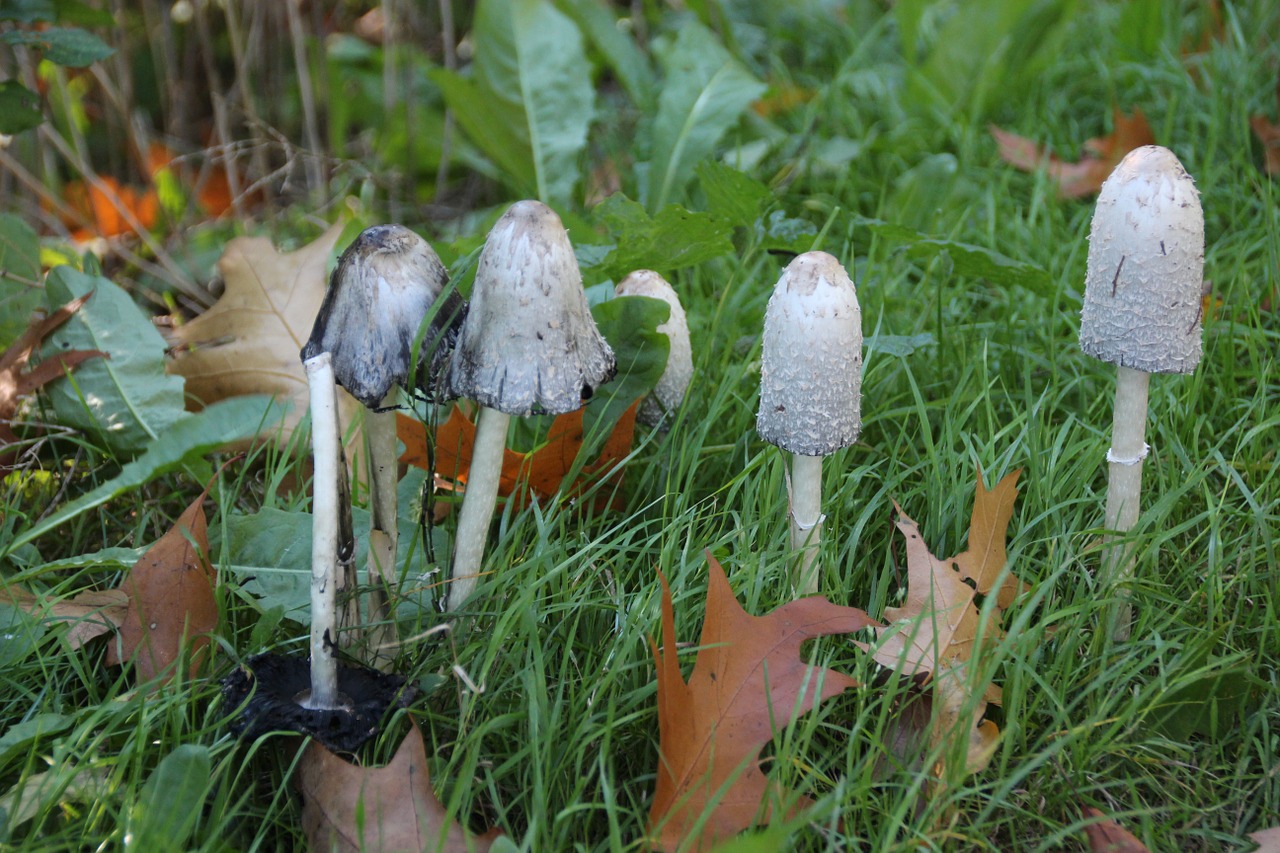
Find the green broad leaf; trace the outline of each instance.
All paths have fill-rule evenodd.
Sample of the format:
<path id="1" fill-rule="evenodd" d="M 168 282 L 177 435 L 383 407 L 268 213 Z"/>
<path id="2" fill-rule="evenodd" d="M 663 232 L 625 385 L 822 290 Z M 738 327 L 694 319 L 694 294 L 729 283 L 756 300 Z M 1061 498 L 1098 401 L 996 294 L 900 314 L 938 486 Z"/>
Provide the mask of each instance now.
<path id="1" fill-rule="evenodd" d="M 617 362 L 617 373 L 614 379 L 596 389 L 595 395 L 584 411 L 583 422 L 584 432 L 588 439 L 578 459 L 594 458 L 594 449 L 588 446 L 604 440 L 612 431 L 617 422 L 631 405 L 651 392 L 665 371 L 670 349 L 670 339 L 656 329 L 670 317 L 670 306 L 661 300 L 640 296 L 614 297 L 593 307 L 592 313 L 598 328 L 613 349 Z"/>
<path id="2" fill-rule="evenodd" d="M 818 234 L 817 226 L 806 220 L 787 217 L 783 210 L 774 210 L 767 217 L 757 221 L 754 230 L 758 246 L 767 251 L 777 251 L 798 254 L 810 251 Z"/>
<path id="3" fill-rule="evenodd" d="M 41 641 L 48 630 L 41 620 L 13 605 L 0 600 L 0 636 L 5 641 L 0 644 L 0 667 L 7 671 L 21 663 L 39 651 Z M 0 818 L 0 828 L 4 821 Z"/>
<path id="4" fill-rule="evenodd" d="M 93 552 L 42 563 L 24 569 L 24 575 L 35 576 L 47 573 L 86 568 L 127 570 L 132 567 L 148 548 L 142 547 L 138 548 L 122 547 L 109 547 Z"/>
<path id="5" fill-rule="evenodd" d="M 650 269 L 662 273 L 694 265 L 733 252 L 732 226 L 728 221 L 707 213 L 689 211 L 676 205 L 668 205 L 652 218 L 640 204 L 618 193 L 594 208 L 595 218 L 607 227 L 616 245 L 600 265 L 604 272 L 616 281 L 636 269 Z"/>
<path id="6" fill-rule="evenodd" d="M 197 744 L 181 744 L 166 756 L 149 776 L 129 814 L 124 850 L 131 851 L 184 850 L 203 812 L 199 805 L 203 803 L 211 781 L 212 761 L 209 747 Z"/>
<path id="7" fill-rule="evenodd" d="M 108 27 L 114 25 L 115 19 L 112 13 L 106 9 L 95 8 L 80 0 L 52 0 L 56 10 L 56 20 L 62 23 L 83 27 Z"/>
<path id="8" fill-rule="evenodd" d="M 555 0 L 556 7 L 572 19 L 601 54 L 618 80 L 642 113 L 651 114 L 654 105 L 656 82 L 653 70 L 646 56 L 632 39 L 618 26 L 618 22 L 609 5 L 599 0 Z"/>
<path id="9" fill-rule="evenodd" d="M 912 335 L 876 335 L 866 338 L 864 344 L 866 351 L 871 352 L 877 352 L 898 357 L 906 357 L 923 348 L 935 345 L 937 341 L 933 334 L 928 332 Z"/>
<path id="10" fill-rule="evenodd" d="M 223 400 L 173 423 L 146 451 L 123 467 L 117 476 L 61 507 L 39 523 L 18 533 L 8 543 L 0 543 L 0 557 L 4 557 L 75 517 L 93 509 L 159 476 L 179 470 L 200 460 L 205 455 L 235 441 L 257 435 L 265 431 L 283 415 L 285 409 L 270 397 L 258 395 Z"/>
<path id="11" fill-rule="evenodd" d="M 706 198 L 709 212 L 726 220 L 736 227 L 750 228 L 755 226 L 761 215 L 776 199 L 768 187 L 746 173 L 716 161 L 706 160 L 697 164 L 695 169 L 702 191 Z"/>
<path id="12" fill-rule="evenodd" d="M 23 220 L 11 214 L 0 213 L 0 352 L 13 343 L 27 328 L 32 312 L 44 302 L 44 292 L 39 283 L 41 277 L 39 240 L 33 229 Z M 2 98 L 0 98 L 0 115 L 3 114 Z"/>
<path id="13" fill-rule="evenodd" d="M 44 359 L 66 350 L 99 350 L 109 353 L 108 359 L 95 359 L 81 365 L 73 374 L 45 386 L 58 422 L 100 437 L 115 452 L 129 457 L 157 440 L 175 423 L 186 416 L 183 378 L 165 373 L 165 341 L 128 294 L 109 280 L 62 266 L 51 271 L 46 282 L 46 300 L 51 309 L 93 291 L 93 297 L 71 318 L 47 338 L 41 354 Z"/>
<path id="14" fill-rule="evenodd" d="M 580 176 L 579 154 L 584 150 L 594 110 L 595 93 L 580 31 L 572 20 L 557 10 L 550 0 L 480 0 L 473 27 L 474 57 L 471 79 L 437 69 L 432 75 L 468 137 L 512 179 L 515 188 L 548 204 L 567 203 Z"/>
<path id="15" fill-rule="evenodd" d="M 82 29 L 71 27 L 52 27 L 41 31 L 11 31 L 0 34 L 0 43 L 32 47 L 43 52 L 45 58 L 58 65 L 78 68 L 85 67 L 113 55 L 115 50 L 96 36 Z"/>
<path id="16" fill-rule="evenodd" d="M 32 23 L 38 21 L 54 22 L 57 18 L 57 13 L 53 0 L 0 0 L 0 20 L 10 20 L 22 23 Z"/>
<path id="17" fill-rule="evenodd" d="M 658 211 L 677 198 L 692 175 L 696 164 L 710 157 L 721 137 L 736 124 L 749 105 L 767 88 L 727 52 L 711 32 L 696 22 L 688 21 L 673 42 L 658 55 L 665 74 L 652 131 L 652 150 L 646 206 L 651 211 Z"/>
<path id="18" fill-rule="evenodd" d="M 40 109 L 40 99 L 38 95 L 15 81 L 0 82 L 0 134 L 17 134 L 38 126 L 44 121 L 44 116 Z"/>
<path id="19" fill-rule="evenodd" d="M 42 713 L 16 724 L 5 730 L 0 737 L 0 769 L 15 757 L 29 752 L 31 745 L 44 738 L 64 731 L 74 723 L 74 717 L 55 713 Z"/>

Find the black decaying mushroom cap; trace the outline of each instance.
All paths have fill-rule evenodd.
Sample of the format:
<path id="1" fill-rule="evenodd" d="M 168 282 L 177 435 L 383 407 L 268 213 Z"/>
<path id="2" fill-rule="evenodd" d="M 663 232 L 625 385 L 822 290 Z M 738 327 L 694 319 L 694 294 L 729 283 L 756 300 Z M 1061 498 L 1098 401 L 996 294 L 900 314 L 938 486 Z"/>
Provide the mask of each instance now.
<path id="1" fill-rule="evenodd" d="M 505 414 L 523 416 L 536 411 L 557 415 L 577 409 L 596 387 L 612 378 L 616 369 L 614 354 L 599 332 L 588 307 L 577 262 L 567 234 L 557 214 L 538 201 L 521 201 L 513 205 L 492 228 L 479 258 L 468 316 L 461 330 L 445 383 L 450 396 L 465 397 Z"/>
<path id="2" fill-rule="evenodd" d="M 812 251 L 799 256 L 790 263 L 779 280 L 767 307 L 763 337 L 760 404 L 756 428 L 763 440 L 799 455 L 822 456 L 855 442 L 861 431 L 860 405 L 862 362 L 861 315 L 853 282 L 839 261 L 827 253 Z"/>
<path id="3" fill-rule="evenodd" d="M 1148 373 L 1187 373 L 1194 370 L 1202 355 L 1201 325 L 1204 248 L 1204 225 L 1199 196 L 1191 178 L 1171 150 L 1157 146 L 1144 146 L 1129 152 L 1104 183 L 1097 201 L 1089 238 L 1086 287 L 1081 319 L 1080 344 L 1085 353 L 1110 363 Z"/>
<path id="4" fill-rule="evenodd" d="M 466 303 L 456 291 L 446 291 L 447 271 L 430 245 L 416 233 L 400 225 L 379 225 L 364 230 L 341 255 L 310 337 L 301 354 L 304 360 L 326 351 L 332 354 L 336 382 L 368 408 L 377 408 L 394 385 L 404 387 L 410 375 L 413 344 L 422 323 L 438 298 L 442 299 L 421 342 L 415 384 L 429 399 L 439 399 L 442 373 L 466 312 Z"/>

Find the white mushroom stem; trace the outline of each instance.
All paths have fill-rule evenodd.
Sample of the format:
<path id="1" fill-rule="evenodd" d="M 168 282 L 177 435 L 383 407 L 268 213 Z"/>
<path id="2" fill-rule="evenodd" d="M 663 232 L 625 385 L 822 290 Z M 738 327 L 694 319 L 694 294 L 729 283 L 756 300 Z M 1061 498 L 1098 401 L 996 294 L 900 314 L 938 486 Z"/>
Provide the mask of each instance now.
<path id="1" fill-rule="evenodd" d="M 1135 525 L 1140 509 L 1142 467 L 1148 448 L 1144 440 L 1148 406 L 1149 373 L 1121 366 L 1117 371 L 1116 397 L 1114 407 L 1112 445 L 1108 453 L 1109 473 L 1105 527 L 1122 537 Z M 1115 591 L 1122 600 L 1115 610 L 1111 625 L 1113 638 L 1123 641 L 1129 638 L 1132 607 L 1128 602 L 1129 592 L 1123 585 L 1133 576 L 1133 545 L 1108 540 L 1104 554 L 1102 588 Z"/>
<path id="2" fill-rule="evenodd" d="M 481 405 L 478 413 L 472 457 L 456 533 L 451 584 L 448 599 L 448 611 L 457 611 L 472 594 L 481 572 L 485 546 L 496 502 L 510 415 Z"/>
<path id="3" fill-rule="evenodd" d="M 394 633 L 390 620 L 387 595 L 397 582 L 396 554 L 398 539 L 398 506 L 397 502 L 398 456 L 395 413 L 391 411 L 368 411 L 365 422 L 370 478 L 370 506 L 371 516 L 367 571 L 367 582 L 370 588 L 368 616 L 369 642 L 374 664 L 380 668 L 394 656 Z M 382 401 L 384 406 L 394 406 L 396 393 L 393 388 Z"/>
<path id="4" fill-rule="evenodd" d="M 799 552 L 793 571 L 792 583 L 797 595 L 815 594 L 818 590 L 819 571 L 816 560 L 819 548 L 823 518 L 821 507 L 822 456 L 792 454 L 792 462 L 789 491 L 791 504 L 790 513 L 791 544 L 793 549 Z"/>
<path id="5" fill-rule="evenodd" d="M 338 583 L 339 467 L 342 462 L 335 380 L 330 354 L 325 352 L 304 361 L 309 386 L 313 452 L 313 535 L 312 544 L 310 693 L 300 698 L 300 704 L 311 709 L 331 709 L 339 707 L 337 665 L 334 653 L 337 639 L 336 596 Z"/>

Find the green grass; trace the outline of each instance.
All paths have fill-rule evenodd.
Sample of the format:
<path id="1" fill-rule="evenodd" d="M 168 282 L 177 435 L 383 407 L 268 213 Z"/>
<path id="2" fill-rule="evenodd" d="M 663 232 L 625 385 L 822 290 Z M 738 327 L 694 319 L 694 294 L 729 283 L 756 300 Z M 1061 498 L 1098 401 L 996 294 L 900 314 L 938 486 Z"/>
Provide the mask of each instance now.
<path id="1" fill-rule="evenodd" d="M 774 79 L 814 90 L 812 101 L 775 120 L 787 136 L 752 172 L 776 185 L 788 214 L 830 224 L 823 246 L 855 271 L 867 336 L 932 333 L 937 343 L 903 357 L 870 350 L 865 364 L 862 441 L 827 460 L 822 590 L 831 600 L 879 613 L 903 595 L 906 569 L 891 502 L 915 518 L 936 555 L 963 549 L 977 468 L 991 481 L 1023 468 L 1010 534 L 1011 569 L 1033 589 L 1008 612 L 1003 638 L 987 638 L 975 668 L 1003 686 L 1002 740 L 988 770 L 958 782 L 917 814 L 924 775 L 876 771 L 894 705 L 907 685 L 882 675 L 844 638 L 813 643 L 814 658 L 859 675 L 869 686 L 827 703 L 779 734 L 771 750 L 775 778 L 818 801 L 804 819 L 778 824 L 795 850 L 1084 850 L 1081 807 L 1093 806 L 1118 819 L 1154 850 L 1247 850 L 1246 833 L 1280 824 L 1280 611 L 1280 484 L 1276 454 L 1280 425 L 1280 192 L 1262 172 L 1247 117 L 1274 111 L 1277 13 L 1263 2 L 1224 6 L 1225 32 L 1189 77 L 1180 50 L 1199 18 L 1166 8 L 1158 51 L 1126 59 L 1114 33 L 1118 6 L 1081 4 L 1049 62 L 983 109 L 914 109 L 902 93 L 906 73 L 892 21 L 876 4 L 852 3 L 842 24 L 811 6 L 732 10 L 740 49 Z M 782 456 L 754 435 L 762 312 L 785 259 L 761 251 L 739 234 L 740 253 L 674 275 L 694 330 L 696 379 L 669 433 L 642 433 L 627 472 L 625 509 L 601 515 L 532 507 L 495 523 L 488 559 L 497 569 L 454 632 L 433 634 L 407 645 L 398 668 L 425 688 L 410 710 L 425 732 L 434 786 L 448 809 L 478 828 L 498 825 L 527 850 L 641 850 L 658 759 L 654 669 L 647 638 L 658 635 L 659 568 L 672 582 L 678 639 L 695 642 L 705 602 L 707 549 L 718 556 L 746 610 L 760 615 L 788 599 L 788 544 Z M 202 850 L 291 850 L 300 845 L 300 805 L 290 780 L 299 742 L 281 735 L 241 744 L 227 732 L 216 680 L 250 653 L 305 648 L 305 628 L 262 612 L 226 579 L 222 597 L 225 628 L 213 668 L 196 680 L 154 688 L 103 664 L 103 642 L 70 652 L 58 628 L 15 622 L 0 641 L 0 733 L 42 719 L 47 733 L 0 746 L 0 794 L 47 770 L 65 788 L 77 769 L 93 771 L 94 797 L 49 796 L 31 820 L 0 835 L 0 850 L 125 849 L 148 814 L 136 806 L 156 765 L 183 743 L 206 746 L 211 761 L 189 846 Z M 1116 594 L 1096 583 L 1114 369 L 1083 356 L 1075 344 L 1091 203 L 1059 200 L 1046 176 L 1019 174 L 999 161 L 985 122 L 1039 139 L 1073 159 L 1083 139 L 1107 132 L 1111 105 L 1145 110 L 1160 142 L 1175 149 L 1200 186 L 1206 218 L 1206 275 L 1220 304 L 1206 323 L 1204 359 L 1195 375 L 1153 379 L 1143 514 L 1133 534 L 1137 558 L 1133 639 L 1116 645 L 1099 629 Z M 169 477 L 38 542 L 44 560 L 153 541 L 204 484 Z M 945 260 L 917 262 L 849 217 L 852 212 L 995 250 L 1048 271 L 1049 289 L 1009 288 L 949 274 Z M 303 471 L 286 457 L 261 453 L 223 473 L 210 515 L 304 502 L 286 486 Z M 1241 713 L 1190 733 L 1159 724 L 1158 708 L 1180 689 L 1198 695 L 1223 671 L 1250 689 Z M 17 529 L 33 522 L 57 492 L 53 486 L 4 492 L 3 512 Z M 38 580 L 60 594 L 118 582 L 119 569 L 92 567 L 51 572 Z M 805 159 L 817 143 L 841 137 L 861 144 L 859 156 L 833 169 Z M 44 451 L 55 481 L 79 445 L 60 439 Z M 401 715 L 367 754 L 385 760 L 406 730 Z M 402 631 L 414 635 L 439 621 L 429 615 Z M 59 501 L 90 487 L 77 478 Z M 465 690 L 455 666 L 484 690 Z M 85 460 L 102 458 L 84 438 Z"/>

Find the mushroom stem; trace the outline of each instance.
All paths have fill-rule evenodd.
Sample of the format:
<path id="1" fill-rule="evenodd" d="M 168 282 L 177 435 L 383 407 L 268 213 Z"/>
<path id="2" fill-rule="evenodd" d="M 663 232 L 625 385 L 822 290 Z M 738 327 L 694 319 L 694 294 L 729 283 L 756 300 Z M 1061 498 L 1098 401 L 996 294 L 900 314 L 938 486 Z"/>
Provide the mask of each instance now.
<path id="1" fill-rule="evenodd" d="M 790 515 L 791 545 L 794 550 L 799 552 L 793 571 L 792 583 L 797 595 L 808 595 L 818 592 L 819 571 L 816 560 L 820 544 L 822 523 L 821 502 L 822 456 L 792 454 L 790 493 L 791 502 Z"/>
<path id="2" fill-rule="evenodd" d="M 485 545 L 496 501 L 510 416 L 498 410 L 480 405 L 476 425 L 475 441 L 456 533 L 451 585 L 448 598 L 448 611 L 457 611 L 473 593 L 481 571 Z"/>
<path id="3" fill-rule="evenodd" d="M 368 614 L 368 646 L 374 665 L 380 669 L 389 663 L 395 652 L 394 628 L 391 624 L 387 592 L 394 587 L 397 579 L 396 557 L 398 537 L 398 510 L 397 497 L 398 461 L 395 413 L 391 411 L 370 411 L 366 416 L 365 433 L 368 444 L 371 519 L 367 571 L 367 581 L 370 587 Z M 393 388 L 383 400 L 384 408 L 395 404 L 396 392 Z"/>
<path id="4" fill-rule="evenodd" d="M 1119 587 L 1133 576 L 1133 543 L 1113 542 L 1134 527 L 1139 513 L 1143 461 L 1148 449 L 1144 439 L 1148 406 L 1149 373 L 1121 366 L 1117 370 L 1116 394 L 1114 407 L 1112 445 L 1108 454 L 1109 472 L 1105 527 L 1118 535 L 1108 537 L 1102 562 L 1102 582 L 1104 590 L 1115 591 L 1120 600 L 1110 618 L 1112 637 L 1118 641 L 1128 640 L 1133 609 L 1128 601 L 1129 591 Z"/>
<path id="5" fill-rule="evenodd" d="M 311 691 L 299 699 L 300 704 L 309 709 L 332 709 L 340 707 L 335 650 L 337 638 L 336 595 L 338 583 L 339 467 L 342 463 L 335 380 L 330 354 L 325 352 L 304 361 L 309 386 L 313 452 L 313 523 L 311 601 Z"/>

